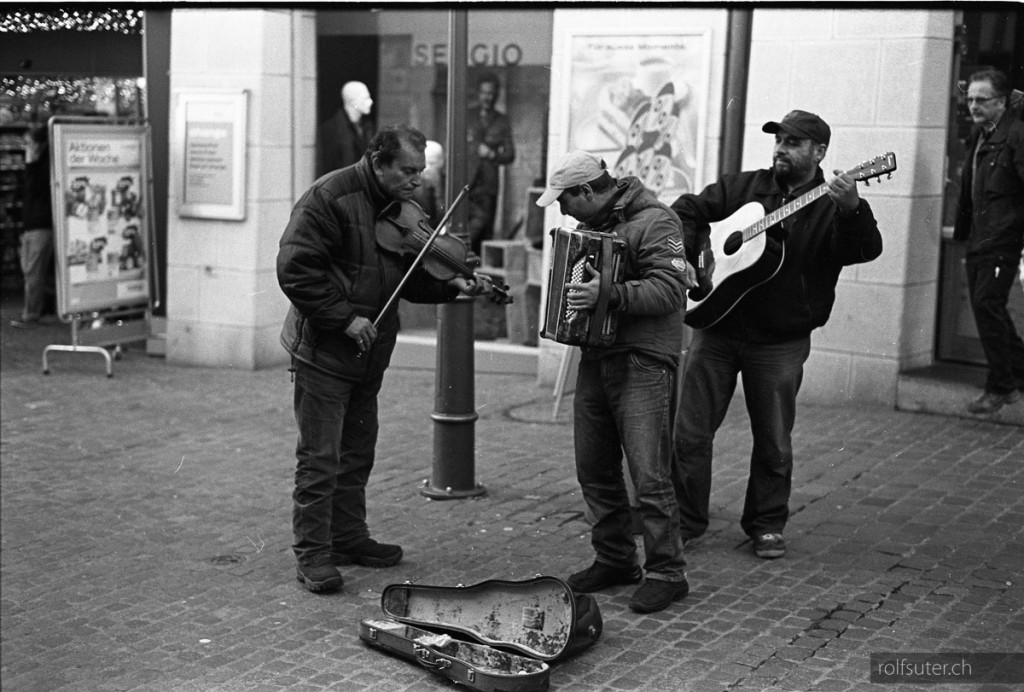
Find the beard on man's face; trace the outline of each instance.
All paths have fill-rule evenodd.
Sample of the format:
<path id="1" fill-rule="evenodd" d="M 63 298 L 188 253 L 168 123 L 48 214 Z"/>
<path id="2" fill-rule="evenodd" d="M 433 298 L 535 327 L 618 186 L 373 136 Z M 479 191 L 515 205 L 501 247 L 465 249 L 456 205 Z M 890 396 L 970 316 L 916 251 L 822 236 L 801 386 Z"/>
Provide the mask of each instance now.
<path id="1" fill-rule="evenodd" d="M 772 166 L 772 170 L 774 178 L 779 187 L 786 187 L 794 178 L 794 170 L 792 164 L 786 160 L 775 159 Z"/>
<path id="2" fill-rule="evenodd" d="M 775 181 L 779 186 L 784 188 L 791 184 L 798 182 L 804 178 L 808 171 L 806 166 L 801 166 L 799 162 L 795 162 L 787 157 L 775 157 L 773 161 L 772 170 Z"/>

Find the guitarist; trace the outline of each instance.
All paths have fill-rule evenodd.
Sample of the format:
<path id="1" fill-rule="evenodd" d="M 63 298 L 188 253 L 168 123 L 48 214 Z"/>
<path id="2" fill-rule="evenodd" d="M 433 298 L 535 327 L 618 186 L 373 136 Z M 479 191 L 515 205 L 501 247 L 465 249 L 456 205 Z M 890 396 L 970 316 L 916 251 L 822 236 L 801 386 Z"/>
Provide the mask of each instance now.
<path id="1" fill-rule="evenodd" d="M 754 442 L 741 527 L 751 539 L 755 555 L 768 560 L 785 555 L 783 532 L 788 518 L 793 462 L 791 438 L 804 363 L 810 353 L 810 333 L 827 322 L 835 299 L 835 289 L 842 267 L 870 261 L 882 254 L 882 240 L 870 206 L 858 194 L 854 179 L 836 170 L 825 194 L 767 231 L 768 242 L 764 251 L 784 258 L 773 277 L 747 291 L 721 319 L 706 328 L 695 330 L 687 357 L 681 397 L 675 425 L 674 473 L 684 541 L 700 537 L 708 528 L 713 438 L 725 416 L 740 373 Z M 725 219 L 749 202 L 759 202 L 768 213 L 826 182 L 820 164 L 827 151 L 831 134 L 829 126 L 816 114 L 794 109 L 779 122 L 767 122 L 761 130 L 775 136 L 771 168 L 726 175 L 697 194 L 684 194 L 671 205 L 682 221 L 687 256 L 694 257 L 707 245 L 710 223 Z"/>

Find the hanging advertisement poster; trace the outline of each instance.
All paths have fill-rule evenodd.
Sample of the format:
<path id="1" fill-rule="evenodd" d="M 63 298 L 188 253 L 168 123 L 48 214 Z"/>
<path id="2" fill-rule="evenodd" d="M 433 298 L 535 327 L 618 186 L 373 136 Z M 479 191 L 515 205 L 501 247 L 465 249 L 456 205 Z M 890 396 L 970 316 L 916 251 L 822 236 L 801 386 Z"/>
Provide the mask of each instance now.
<path id="1" fill-rule="evenodd" d="M 665 203 L 672 203 L 680 194 L 697 191 L 702 185 L 700 175 L 704 168 L 705 117 L 710 75 L 710 33 L 705 30 L 675 32 L 653 30 L 649 33 L 582 32 L 567 37 L 567 55 L 569 62 L 567 132 L 569 149 L 582 149 L 604 157 L 614 177 L 636 176 Z"/>
<path id="2" fill-rule="evenodd" d="M 58 306 L 62 316 L 149 303 L 150 243 L 151 224 L 149 217 L 150 180 L 149 131 L 147 125 L 85 118 L 53 118 L 51 122 L 53 199 L 58 288 Z"/>
<path id="3" fill-rule="evenodd" d="M 247 91 L 234 92 L 193 92 L 176 94 L 174 138 L 172 145 L 172 162 L 178 194 L 178 214 L 182 217 L 235 220 L 245 220 L 245 156 Z"/>

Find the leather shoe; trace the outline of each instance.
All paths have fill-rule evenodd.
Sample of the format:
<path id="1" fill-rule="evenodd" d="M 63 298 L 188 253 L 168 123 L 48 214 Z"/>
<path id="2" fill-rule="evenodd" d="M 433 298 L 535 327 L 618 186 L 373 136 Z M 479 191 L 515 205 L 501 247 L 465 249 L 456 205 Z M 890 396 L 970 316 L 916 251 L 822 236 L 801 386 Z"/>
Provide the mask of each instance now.
<path id="1" fill-rule="evenodd" d="M 298 564 L 296 570 L 297 580 L 303 584 L 308 591 L 315 593 L 324 593 L 337 590 L 343 586 L 343 578 L 334 566 L 330 564 L 306 565 Z"/>
<path id="2" fill-rule="evenodd" d="M 766 533 L 752 536 L 753 546 L 753 550 L 756 556 L 765 559 L 776 559 L 784 556 L 786 551 L 786 545 L 783 537 L 781 533 Z"/>
<path id="3" fill-rule="evenodd" d="M 362 566 L 376 568 L 390 567 L 398 564 L 403 555 L 402 547 L 395 545 L 379 543 L 369 538 L 353 546 L 332 550 L 332 560 L 335 565 L 357 564 Z"/>
<path id="4" fill-rule="evenodd" d="M 630 609 L 639 613 L 650 613 L 664 610 L 674 601 L 683 599 L 689 593 L 689 586 L 687 580 L 673 581 L 658 580 L 647 578 L 632 596 L 629 602 Z"/>
<path id="5" fill-rule="evenodd" d="M 627 568 L 619 568 L 596 561 L 588 568 L 573 574 L 565 580 L 573 590 L 579 593 L 587 593 L 602 590 L 612 586 L 638 583 L 643 575 L 640 568 L 637 564 Z"/>

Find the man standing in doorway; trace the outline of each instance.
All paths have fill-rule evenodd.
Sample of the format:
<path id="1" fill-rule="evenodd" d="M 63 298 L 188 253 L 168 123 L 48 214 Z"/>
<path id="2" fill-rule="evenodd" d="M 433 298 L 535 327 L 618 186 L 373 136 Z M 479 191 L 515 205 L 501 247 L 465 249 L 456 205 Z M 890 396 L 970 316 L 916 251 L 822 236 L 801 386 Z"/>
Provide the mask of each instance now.
<path id="1" fill-rule="evenodd" d="M 966 242 L 966 273 L 972 307 L 980 339 L 989 366 L 983 394 L 966 405 L 969 412 L 988 415 L 1019 399 L 1019 390 L 1024 390 L 1024 343 L 1017 333 L 1007 306 L 1024 246 L 1024 124 L 1010 106 L 1011 89 L 1005 74 L 992 68 L 971 75 L 966 99 L 975 128 L 969 141 L 962 173 L 958 212 L 953 240 Z"/>
<path id="2" fill-rule="evenodd" d="M 516 156 L 510 119 L 494 107 L 500 94 L 500 82 L 496 74 L 486 73 L 478 81 L 477 105 L 469 110 L 466 121 L 468 147 L 467 152 L 468 157 L 467 174 L 471 185 L 468 197 L 468 232 L 473 252 L 479 254 L 482 241 L 493 238 L 499 183 L 499 168 L 512 162 Z"/>
<path id="3" fill-rule="evenodd" d="M 321 125 L 318 146 L 318 164 L 317 175 L 321 176 L 333 170 L 339 169 L 355 163 L 361 159 L 373 135 L 368 118 L 374 102 L 366 85 L 358 80 L 345 83 L 341 91 L 342 108 L 331 118 Z"/>

